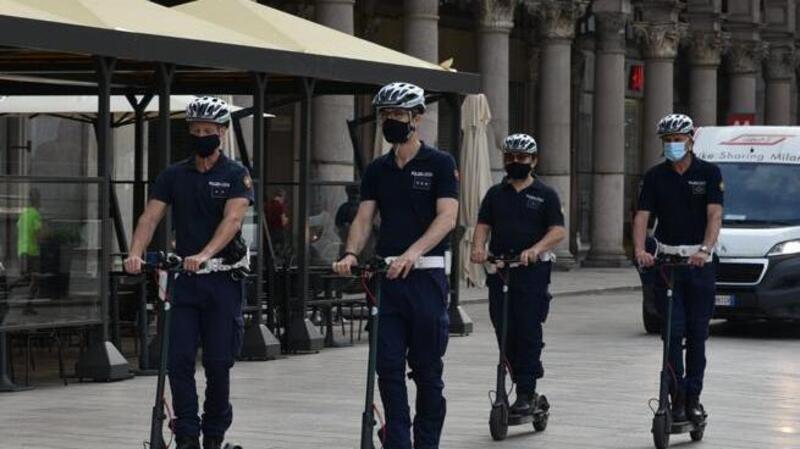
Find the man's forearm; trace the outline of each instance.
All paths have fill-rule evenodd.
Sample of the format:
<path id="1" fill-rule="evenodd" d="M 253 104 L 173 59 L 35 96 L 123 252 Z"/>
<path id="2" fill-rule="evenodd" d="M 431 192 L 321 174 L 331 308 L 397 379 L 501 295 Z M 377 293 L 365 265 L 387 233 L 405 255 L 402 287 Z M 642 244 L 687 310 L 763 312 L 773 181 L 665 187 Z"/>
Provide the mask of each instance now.
<path id="1" fill-rule="evenodd" d="M 472 249 L 485 248 L 485 247 L 490 229 L 491 229 L 489 225 L 478 223 L 476 226 L 473 236 L 473 240 Z"/>
<path id="2" fill-rule="evenodd" d="M 441 242 L 455 227 L 455 218 L 448 213 L 439 213 L 426 231 L 407 251 L 422 256 Z"/>
<path id="3" fill-rule="evenodd" d="M 721 212 L 714 212 L 709 214 L 705 235 L 704 236 L 703 245 L 712 248 L 716 245 L 719 235 L 721 227 Z"/>
<path id="4" fill-rule="evenodd" d="M 156 228 L 158 224 L 146 219 L 140 219 L 134 232 L 131 246 L 129 252 L 130 255 L 134 256 L 141 257 L 145 250 L 149 245 Z"/>
<path id="5" fill-rule="evenodd" d="M 536 243 L 533 247 L 540 254 L 553 249 L 565 238 L 566 234 L 565 228 L 561 226 L 555 226 L 548 230 L 548 231 L 543 238 Z"/>
<path id="6" fill-rule="evenodd" d="M 369 237 L 371 229 L 371 223 L 356 218 L 352 223 L 349 229 L 346 247 L 345 246 L 345 251 L 349 253 L 358 254 L 362 251 Z"/>
<path id="7" fill-rule="evenodd" d="M 202 253 L 210 257 L 212 257 L 221 251 L 235 236 L 240 229 L 242 221 L 237 217 L 226 217 L 217 227 L 213 236 L 207 245 L 203 248 Z"/>
<path id="8" fill-rule="evenodd" d="M 649 217 L 646 217 L 639 213 L 637 213 L 634 218 L 633 234 L 634 246 L 634 254 L 645 250 L 645 244 L 647 228 L 647 221 Z"/>

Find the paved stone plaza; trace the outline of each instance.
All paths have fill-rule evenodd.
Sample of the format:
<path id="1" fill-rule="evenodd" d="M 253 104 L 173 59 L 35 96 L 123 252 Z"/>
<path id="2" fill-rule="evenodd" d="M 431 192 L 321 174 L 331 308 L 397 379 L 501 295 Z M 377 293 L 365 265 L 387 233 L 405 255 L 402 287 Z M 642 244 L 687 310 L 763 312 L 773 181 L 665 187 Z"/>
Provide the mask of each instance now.
<path id="1" fill-rule="evenodd" d="M 448 411 L 442 445 L 443 449 L 524 448 L 572 449 L 576 448 L 643 449 L 651 447 L 649 398 L 656 396 L 661 341 L 642 332 L 639 295 L 635 291 L 557 295 L 546 326 L 545 377 L 539 388 L 553 403 L 549 428 L 537 435 L 527 426 L 510 428 L 508 440 L 497 444 L 489 438 L 487 391 L 492 388 L 497 353 L 484 303 L 471 303 L 465 308 L 475 320 L 476 332 L 470 336 L 451 338 L 446 364 Z M 366 356 L 365 344 L 350 348 L 328 349 L 318 354 L 294 356 L 276 361 L 240 363 L 233 370 L 235 422 L 228 436 L 248 449 L 332 449 L 357 448 Z M 709 345 L 710 357 L 704 401 L 711 415 L 704 442 L 690 445 L 688 435 L 673 437 L 674 447 L 800 449 L 800 326 L 765 324 L 738 326 L 716 322 Z M 0 395 L 0 448 L 79 449 L 140 448 L 147 435 L 155 378 L 143 377 L 111 384 L 72 384 L 68 387 L 44 386 L 28 392 Z"/>

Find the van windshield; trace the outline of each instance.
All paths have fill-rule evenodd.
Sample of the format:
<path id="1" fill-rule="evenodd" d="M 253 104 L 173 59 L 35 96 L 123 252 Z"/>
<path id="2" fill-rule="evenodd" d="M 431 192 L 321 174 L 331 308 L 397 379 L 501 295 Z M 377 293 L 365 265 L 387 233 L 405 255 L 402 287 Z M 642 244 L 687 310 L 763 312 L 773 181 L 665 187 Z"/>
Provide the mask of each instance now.
<path id="1" fill-rule="evenodd" d="M 797 203 L 800 196 L 800 165 L 786 164 L 724 163 L 719 163 L 725 187 L 723 223 L 727 226 L 781 226 L 800 225 L 800 208 Z"/>

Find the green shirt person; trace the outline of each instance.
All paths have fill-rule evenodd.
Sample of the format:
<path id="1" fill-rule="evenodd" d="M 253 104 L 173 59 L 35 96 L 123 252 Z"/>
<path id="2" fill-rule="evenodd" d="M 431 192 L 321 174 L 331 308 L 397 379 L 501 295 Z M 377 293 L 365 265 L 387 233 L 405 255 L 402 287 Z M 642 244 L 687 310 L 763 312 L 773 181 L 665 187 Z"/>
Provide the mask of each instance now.
<path id="1" fill-rule="evenodd" d="M 17 243 L 17 253 L 19 257 L 26 256 L 30 257 L 39 256 L 39 247 L 38 236 L 42 226 L 41 214 L 38 209 L 40 205 L 40 195 L 37 189 L 32 189 L 30 193 L 30 204 L 23 209 L 17 221 L 18 240 Z"/>

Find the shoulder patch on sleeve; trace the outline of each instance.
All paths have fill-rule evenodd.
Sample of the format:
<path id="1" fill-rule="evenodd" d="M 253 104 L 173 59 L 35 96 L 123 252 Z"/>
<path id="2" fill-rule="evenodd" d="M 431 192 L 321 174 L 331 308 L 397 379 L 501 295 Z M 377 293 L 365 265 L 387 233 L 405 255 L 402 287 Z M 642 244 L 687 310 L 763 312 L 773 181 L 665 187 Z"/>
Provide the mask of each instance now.
<path id="1" fill-rule="evenodd" d="M 251 177 L 247 174 L 245 174 L 242 181 L 244 186 L 248 190 L 252 189 L 252 181 Z"/>

